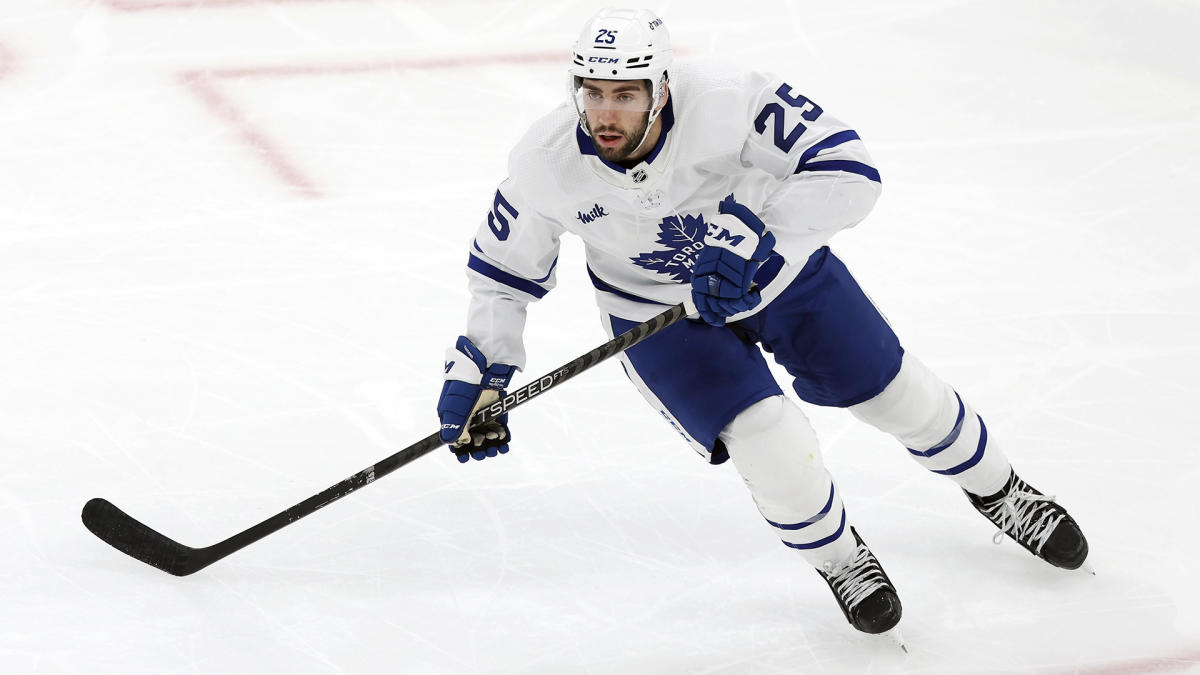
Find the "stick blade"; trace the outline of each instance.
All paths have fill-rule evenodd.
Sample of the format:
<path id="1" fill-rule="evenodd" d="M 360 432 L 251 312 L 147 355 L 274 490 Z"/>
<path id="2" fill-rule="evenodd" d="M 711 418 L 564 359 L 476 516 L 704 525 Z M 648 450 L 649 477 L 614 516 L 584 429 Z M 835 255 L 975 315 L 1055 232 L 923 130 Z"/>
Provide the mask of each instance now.
<path id="1" fill-rule="evenodd" d="M 84 505 L 81 516 L 84 526 L 103 541 L 120 551 L 138 560 L 175 576 L 185 576 L 193 573 L 207 565 L 198 554 L 200 550 L 179 543 L 146 526 L 103 498 L 92 498 Z"/>

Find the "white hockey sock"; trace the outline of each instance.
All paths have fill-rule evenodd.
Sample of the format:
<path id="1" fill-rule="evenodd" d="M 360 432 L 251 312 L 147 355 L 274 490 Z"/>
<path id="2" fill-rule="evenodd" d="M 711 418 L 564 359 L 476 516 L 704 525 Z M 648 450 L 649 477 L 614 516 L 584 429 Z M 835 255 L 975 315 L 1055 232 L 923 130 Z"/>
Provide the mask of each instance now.
<path id="1" fill-rule="evenodd" d="M 809 564 L 819 568 L 825 562 L 840 562 L 854 553 L 855 543 L 846 521 L 846 514 L 838 491 L 823 464 L 816 436 L 807 418 L 795 404 L 783 396 L 774 396 L 755 403 L 737 416 L 720 435 L 733 463 L 741 475 L 761 513 L 786 546 L 797 550 Z"/>
<path id="2" fill-rule="evenodd" d="M 916 358 L 905 354 L 900 372 L 882 393 L 870 400 L 849 409 L 856 417 L 894 436 L 904 444 L 913 458 L 928 470 L 949 477 L 969 492 L 979 495 L 989 495 L 1002 489 L 1011 471 L 1009 461 L 989 434 L 984 421 L 952 388 L 941 380 Z"/>

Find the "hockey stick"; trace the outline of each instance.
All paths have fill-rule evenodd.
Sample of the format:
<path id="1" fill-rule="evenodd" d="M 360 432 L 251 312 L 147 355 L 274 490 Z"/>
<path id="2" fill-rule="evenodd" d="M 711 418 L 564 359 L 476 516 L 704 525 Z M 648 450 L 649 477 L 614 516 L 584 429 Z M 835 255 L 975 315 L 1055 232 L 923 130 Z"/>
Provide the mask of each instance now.
<path id="1" fill-rule="evenodd" d="M 363 487 L 443 445 L 438 432 L 429 436 L 287 509 L 216 544 L 199 548 L 183 545 L 136 520 L 103 498 L 92 498 L 82 509 L 82 523 L 100 539 L 129 556 L 176 576 L 190 575 L 229 555 Z M 477 413 L 471 422 L 472 427 L 484 424 L 525 403 L 597 364 L 635 345 L 696 311 L 690 300 L 669 309 L 513 392 Z"/>

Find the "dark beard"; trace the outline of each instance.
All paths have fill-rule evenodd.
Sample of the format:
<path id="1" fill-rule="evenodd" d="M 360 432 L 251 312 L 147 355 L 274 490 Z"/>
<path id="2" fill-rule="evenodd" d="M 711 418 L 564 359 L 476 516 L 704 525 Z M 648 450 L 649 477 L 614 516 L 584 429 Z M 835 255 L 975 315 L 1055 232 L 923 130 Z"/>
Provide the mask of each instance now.
<path id="1" fill-rule="evenodd" d="M 637 128 L 627 135 L 625 143 L 619 147 L 610 149 L 602 147 L 594 143 L 594 147 L 601 158 L 611 163 L 618 164 L 629 161 L 628 159 L 638 148 L 643 138 L 646 134 L 649 122 L 647 116 Z M 601 128 L 599 133 L 603 133 L 608 128 Z M 599 132 L 593 131 L 593 137 Z"/>

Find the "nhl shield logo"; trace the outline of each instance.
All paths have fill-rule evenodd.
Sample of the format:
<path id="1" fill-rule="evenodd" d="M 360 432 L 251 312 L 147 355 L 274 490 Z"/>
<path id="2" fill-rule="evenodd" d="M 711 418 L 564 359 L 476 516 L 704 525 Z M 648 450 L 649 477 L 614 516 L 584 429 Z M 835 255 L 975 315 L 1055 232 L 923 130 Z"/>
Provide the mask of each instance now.
<path id="1" fill-rule="evenodd" d="M 643 169 L 636 169 L 631 175 L 632 179 L 635 184 L 639 184 L 643 182 L 647 179 L 647 172 Z"/>

